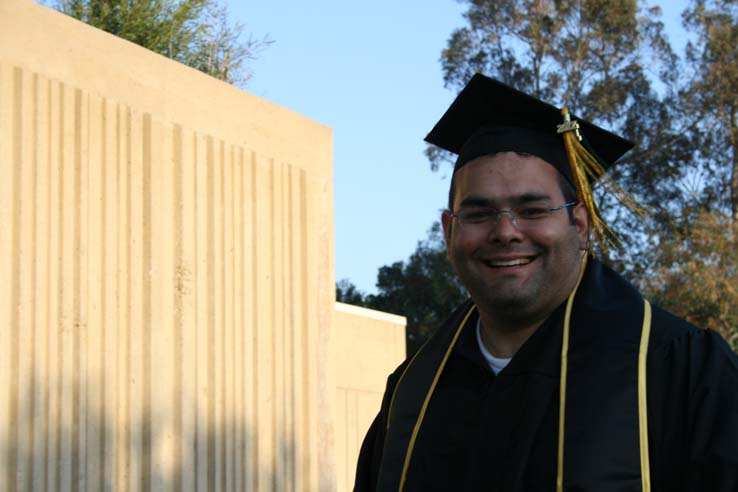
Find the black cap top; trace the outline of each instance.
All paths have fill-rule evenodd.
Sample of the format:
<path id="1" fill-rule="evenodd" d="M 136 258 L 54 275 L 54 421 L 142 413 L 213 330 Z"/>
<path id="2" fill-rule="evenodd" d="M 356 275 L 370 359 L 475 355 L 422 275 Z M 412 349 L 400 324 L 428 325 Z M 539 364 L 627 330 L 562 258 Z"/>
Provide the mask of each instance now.
<path id="1" fill-rule="evenodd" d="M 499 152 L 510 151 L 522 152 L 537 156 L 554 166 L 571 182 L 572 174 L 564 147 L 562 136 L 557 133 L 557 127 L 564 122 L 560 109 L 481 74 L 476 74 L 459 94 L 443 116 L 427 136 L 425 140 L 430 143 L 459 155 L 453 172 L 474 158 Z M 634 146 L 631 142 L 588 122 L 572 116 L 579 123 L 580 133 L 588 145 L 601 160 L 603 165 L 610 166 Z"/>

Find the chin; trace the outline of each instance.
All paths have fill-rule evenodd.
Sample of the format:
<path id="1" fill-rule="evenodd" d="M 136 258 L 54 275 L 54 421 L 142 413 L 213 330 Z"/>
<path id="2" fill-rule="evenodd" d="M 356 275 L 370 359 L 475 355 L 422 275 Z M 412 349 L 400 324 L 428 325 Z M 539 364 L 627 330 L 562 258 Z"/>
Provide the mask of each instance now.
<path id="1" fill-rule="evenodd" d="M 490 289 L 485 289 L 481 292 L 470 292 L 472 297 L 477 305 L 483 308 L 492 309 L 496 311 L 506 311 L 506 314 L 511 314 L 514 312 L 528 311 L 533 305 L 537 296 L 526 293 L 507 292 L 501 295 L 498 289 L 494 296 L 490 296 Z"/>

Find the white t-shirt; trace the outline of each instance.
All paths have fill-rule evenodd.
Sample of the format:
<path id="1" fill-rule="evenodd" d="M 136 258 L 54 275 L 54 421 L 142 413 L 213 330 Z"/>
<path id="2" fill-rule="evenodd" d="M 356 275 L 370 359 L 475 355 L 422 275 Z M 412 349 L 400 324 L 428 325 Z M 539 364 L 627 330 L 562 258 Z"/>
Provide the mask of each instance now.
<path id="1" fill-rule="evenodd" d="M 494 373 L 496 375 L 509 364 L 512 358 L 499 358 L 492 355 L 486 348 L 482 340 L 481 333 L 481 319 L 478 319 L 476 329 L 477 339 L 481 353 Z"/>

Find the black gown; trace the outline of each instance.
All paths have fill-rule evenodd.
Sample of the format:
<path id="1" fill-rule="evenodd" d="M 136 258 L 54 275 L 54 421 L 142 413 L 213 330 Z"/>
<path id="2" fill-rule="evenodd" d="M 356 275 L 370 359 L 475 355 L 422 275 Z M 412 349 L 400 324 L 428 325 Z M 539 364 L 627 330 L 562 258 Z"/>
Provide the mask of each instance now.
<path id="1" fill-rule="evenodd" d="M 562 305 L 524 344 L 506 368 L 495 377 L 480 353 L 475 332 L 477 314 L 475 308 L 453 347 L 430 400 L 408 462 L 403 491 L 554 491 L 556 479 L 560 361 L 564 309 Z M 636 363 L 642 316 L 641 295 L 619 276 L 596 261 L 590 261 L 575 299 L 570 334 L 564 441 L 564 491 L 641 491 L 640 454 L 638 444 L 637 384 Z M 718 333 L 697 328 L 654 306 L 647 360 L 647 405 L 651 491 L 738 491 L 738 359 Z M 419 407 L 432 373 L 452 334 L 472 307 L 471 300 L 459 308 L 410 363 L 406 360 L 389 378 L 382 406 L 363 442 L 357 468 L 355 492 L 398 490 L 398 477 L 406 455 L 409 436 L 418 419 Z"/>

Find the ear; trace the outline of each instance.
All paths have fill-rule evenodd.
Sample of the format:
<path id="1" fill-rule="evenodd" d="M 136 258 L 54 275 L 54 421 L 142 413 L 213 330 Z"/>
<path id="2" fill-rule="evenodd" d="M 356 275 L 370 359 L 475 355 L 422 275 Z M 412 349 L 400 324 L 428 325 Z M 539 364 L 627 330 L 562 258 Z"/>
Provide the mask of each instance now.
<path id="1" fill-rule="evenodd" d="M 442 225 L 444 234 L 444 238 L 446 246 L 447 256 L 448 256 L 450 249 L 452 228 L 453 222 L 453 218 L 450 211 L 445 210 L 442 212 L 441 221 Z"/>
<path id="2" fill-rule="evenodd" d="M 586 208 L 582 202 L 580 202 L 573 208 L 573 219 L 576 230 L 579 237 L 580 243 L 579 250 L 586 251 L 589 242 L 590 230 L 590 223 Z"/>

